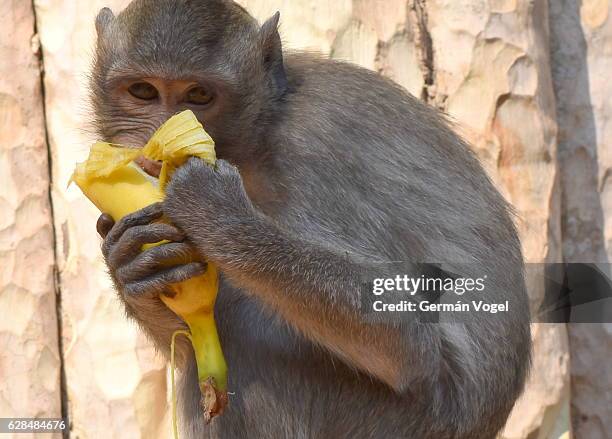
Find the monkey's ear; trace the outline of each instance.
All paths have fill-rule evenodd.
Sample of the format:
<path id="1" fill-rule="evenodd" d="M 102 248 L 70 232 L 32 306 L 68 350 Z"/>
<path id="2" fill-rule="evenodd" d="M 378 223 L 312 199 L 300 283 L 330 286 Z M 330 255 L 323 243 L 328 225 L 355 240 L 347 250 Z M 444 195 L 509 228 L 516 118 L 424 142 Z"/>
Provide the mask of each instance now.
<path id="1" fill-rule="evenodd" d="M 111 9 L 107 7 L 103 7 L 99 12 L 97 16 L 95 21 L 95 25 L 98 36 L 102 35 L 108 27 L 111 22 L 115 19 L 115 17 Z"/>
<path id="2" fill-rule="evenodd" d="M 280 17 L 280 12 L 277 12 L 263 24 L 260 33 L 262 48 L 264 68 L 270 73 L 278 89 L 281 93 L 287 88 L 287 80 L 283 61 L 282 44 L 278 30 L 278 25 Z"/>

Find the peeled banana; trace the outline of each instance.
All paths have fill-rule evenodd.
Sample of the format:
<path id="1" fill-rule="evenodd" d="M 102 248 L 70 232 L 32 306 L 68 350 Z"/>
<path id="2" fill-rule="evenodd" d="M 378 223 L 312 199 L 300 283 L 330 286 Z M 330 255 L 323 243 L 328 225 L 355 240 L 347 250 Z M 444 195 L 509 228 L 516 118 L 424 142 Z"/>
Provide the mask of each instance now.
<path id="1" fill-rule="evenodd" d="M 165 187 L 175 169 L 179 167 L 190 157 L 198 157 L 213 166 L 216 159 L 213 141 L 191 111 L 187 110 L 174 116 L 161 126 L 142 149 L 128 148 L 103 142 L 95 143 L 91 148 L 89 157 L 85 162 L 78 164 L 71 178 L 99 210 L 110 214 L 116 222 L 126 215 L 163 200 Z M 213 311 L 218 288 L 218 271 L 210 262 L 204 275 L 173 285 L 176 295 L 172 298 L 162 295 L 161 299 L 173 311 L 182 318 L 190 331 L 177 331 L 172 337 L 172 353 L 174 353 L 174 339 L 179 334 L 186 335 L 192 342 L 197 364 L 200 389 L 202 394 L 201 403 L 207 424 L 214 417 L 222 413 L 227 404 L 227 368 L 218 337 Z M 158 179 L 146 174 L 134 161 L 139 155 L 162 163 L 161 172 Z M 176 437 L 176 409 L 174 401 L 173 420 Z"/>

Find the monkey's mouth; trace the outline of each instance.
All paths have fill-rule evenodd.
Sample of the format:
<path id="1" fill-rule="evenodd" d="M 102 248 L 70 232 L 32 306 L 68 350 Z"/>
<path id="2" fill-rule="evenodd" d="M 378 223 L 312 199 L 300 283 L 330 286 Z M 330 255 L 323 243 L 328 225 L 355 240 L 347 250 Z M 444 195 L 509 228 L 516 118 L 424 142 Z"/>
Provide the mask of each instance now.
<path id="1" fill-rule="evenodd" d="M 151 176 L 155 178 L 159 178 L 161 172 L 162 166 L 162 162 L 153 160 L 143 156 L 138 156 L 134 161 L 144 172 Z"/>

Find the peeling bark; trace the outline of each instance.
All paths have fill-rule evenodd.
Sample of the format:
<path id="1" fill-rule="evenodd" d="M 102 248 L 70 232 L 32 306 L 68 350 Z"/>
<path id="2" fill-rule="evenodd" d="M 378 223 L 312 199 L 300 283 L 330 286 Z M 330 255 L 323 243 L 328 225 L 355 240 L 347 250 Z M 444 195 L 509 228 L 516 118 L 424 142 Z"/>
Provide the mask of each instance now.
<path id="1" fill-rule="evenodd" d="M 3 417 L 58 417 L 62 416 L 60 378 L 61 363 L 58 342 L 57 306 L 54 285 L 54 241 L 49 191 L 50 185 L 41 84 L 41 64 L 37 56 L 38 48 L 32 4 L 18 0 L 6 0 L 0 3 L 0 16 L 5 18 L 0 29 L 0 178 L 0 206 L 2 213 L 0 220 L 0 325 L 0 383 L 0 412 Z M 53 434 L 49 437 L 59 438 L 62 434 Z M 25 438 L 35 435 L 18 435 Z"/>
<path id="2" fill-rule="evenodd" d="M 426 102 L 435 104 L 435 90 L 434 86 L 435 76 L 433 45 L 432 38 L 428 29 L 428 20 L 426 0 L 409 0 L 410 12 L 410 19 L 414 26 L 414 41 L 420 52 L 420 64 L 424 80 L 424 83 L 420 98 Z"/>

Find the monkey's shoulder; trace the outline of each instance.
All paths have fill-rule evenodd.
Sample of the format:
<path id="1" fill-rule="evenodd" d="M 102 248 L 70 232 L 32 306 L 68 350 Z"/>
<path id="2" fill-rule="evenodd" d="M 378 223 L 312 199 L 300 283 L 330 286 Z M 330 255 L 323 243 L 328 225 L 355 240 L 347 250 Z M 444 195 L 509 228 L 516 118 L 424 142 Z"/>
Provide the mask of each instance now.
<path id="1" fill-rule="evenodd" d="M 336 152 L 348 151 L 354 157 L 363 157 L 367 161 L 384 157 L 393 161 L 431 160 L 452 167 L 458 163 L 472 172 L 478 167 L 467 146 L 452 129 L 446 118 L 441 112 L 419 100 L 393 81 L 375 72 L 351 63 L 329 59 L 306 53 L 288 53 L 285 59 L 289 87 L 277 112 L 278 116 L 276 126 L 283 138 L 305 139 L 303 143 L 319 142 L 324 149 L 331 148 Z"/>
<path id="2" fill-rule="evenodd" d="M 378 73 L 353 63 L 345 61 L 326 58 L 316 54 L 296 52 L 289 52 L 285 57 L 285 64 L 289 86 L 289 98 L 303 97 L 318 105 L 326 101 L 329 105 L 337 104 L 342 105 L 344 109 L 359 113 L 363 110 L 372 113 L 373 107 L 384 109 L 387 117 L 393 116 L 393 109 L 401 110 L 405 114 L 406 108 L 411 108 L 412 113 L 417 110 L 430 116 L 438 112 L 417 99 L 405 89 L 390 79 Z M 346 108 L 347 103 L 354 105 Z"/>

